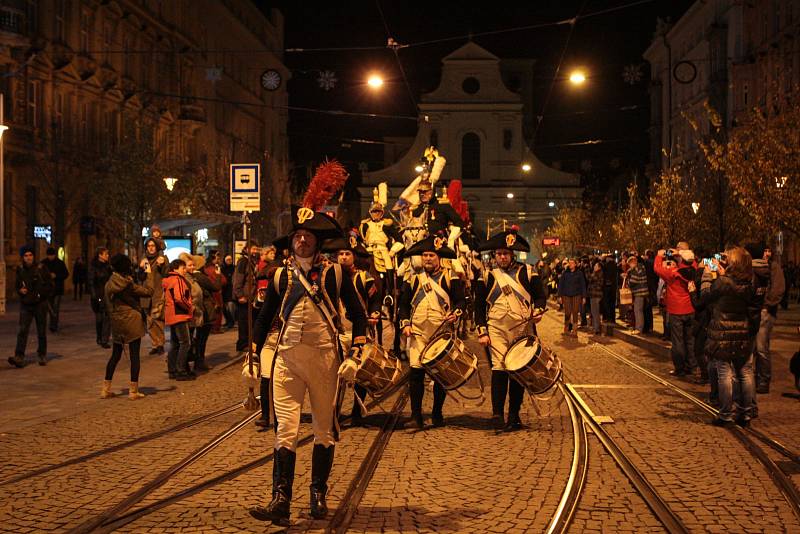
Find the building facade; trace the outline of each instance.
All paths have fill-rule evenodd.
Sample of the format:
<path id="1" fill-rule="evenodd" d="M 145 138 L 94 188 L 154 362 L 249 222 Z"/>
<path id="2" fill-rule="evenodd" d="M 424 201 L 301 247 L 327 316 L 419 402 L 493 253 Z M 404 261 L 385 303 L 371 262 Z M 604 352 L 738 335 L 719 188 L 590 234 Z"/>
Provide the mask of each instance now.
<path id="1" fill-rule="evenodd" d="M 474 43 L 469 42 L 443 59 L 441 82 L 437 89 L 422 96 L 419 106 L 418 132 L 407 152 L 384 169 L 365 173 L 361 193 L 361 214 L 366 216 L 374 186 L 381 182 L 387 182 L 392 200 L 416 177 L 415 169 L 427 147 L 433 145 L 448 160 L 439 185 L 460 178 L 463 186 L 462 197 L 468 202 L 475 231 L 483 237 L 506 224 L 519 224 L 525 237 L 531 238 L 548 227 L 557 208 L 580 204 L 582 191 L 577 175 L 549 168 L 536 158 L 529 148 L 526 137 L 532 103 L 525 97 L 531 77 L 526 72 L 532 73 L 532 61 L 508 63 L 509 68 L 501 68 L 501 59 Z M 509 87 L 509 80 L 513 80 L 514 92 Z"/>
<path id="2" fill-rule="evenodd" d="M 0 90 L 5 97 L 4 122 L 9 128 L 3 137 L 5 153 L 5 251 L 10 271 L 18 260 L 16 250 L 22 243 L 34 243 L 41 254 L 47 243 L 34 236 L 34 227 L 50 227 L 52 245 L 60 247 L 69 267 L 77 256 L 90 254 L 95 245 L 107 245 L 116 250 L 131 249 L 132 236 L 157 218 L 199 217 L 213 225 L 227 213 L 228 167 L 233 162 L 262 164 L 262 210 L 267 213 L 286 203 L 288 158 L 286 81 L 290 75 L 283 63 L 283 17 L 276 8 L 264 13 L 247 0 L 0 0 Z M 132 146 L 151 159 L 145 167 L 179 178 L 173 191 L 146 191 L 141 181 L 124 179 L 104 163 L 116 159 L 117 167 L 125 167 L 124 152 Z M 137 221 L 122 219 L 106 201 L 120 187 L 143 199 Z M 264 217 L 263 231 L 270 235 L 269 217 Z M 268 72 L 269 83 L 261 83 L 264 72 Z M 132 160 L 129 167 L 144 163 Z"/>

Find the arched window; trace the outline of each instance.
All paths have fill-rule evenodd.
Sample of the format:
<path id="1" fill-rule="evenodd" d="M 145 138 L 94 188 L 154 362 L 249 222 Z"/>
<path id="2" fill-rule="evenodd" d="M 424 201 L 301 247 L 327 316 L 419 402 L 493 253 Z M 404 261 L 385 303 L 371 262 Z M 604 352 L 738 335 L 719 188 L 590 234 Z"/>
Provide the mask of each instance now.
<path id="1" fill-rule="evenodd" d="M 480 151 L 481 147 L 480 138 L 474 133 L 469 132 L 462 137 L 462 174 L 461 178 L 464 180 L 480 180 Z"/>

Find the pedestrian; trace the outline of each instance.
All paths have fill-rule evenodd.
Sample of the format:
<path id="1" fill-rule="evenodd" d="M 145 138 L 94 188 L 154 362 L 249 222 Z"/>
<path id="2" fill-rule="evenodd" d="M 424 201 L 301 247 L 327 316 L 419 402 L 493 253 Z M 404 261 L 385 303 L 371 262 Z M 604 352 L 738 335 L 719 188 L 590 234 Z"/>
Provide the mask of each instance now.
<path id="1" fill-rule="evenodd" d="M 162 281 L 164 296 L 165 324 L 171 328 L 171 344 L 167 359 L 169 378 L 180 381 L 193 380 L 194 376 L 187 373 L 189 352 L 191 340 L 189 330 L 189 321 L 193 318 L 194 309 L 192 299 L 191 287 L 186 278 L 186 263 L 180 259 L 175 259 L 169 265 L 169 273 Z"/>
<path id="2" fill-rule="evenodd" d="M 612 324 L 616 324 L 616 307 L 618 280 L 619 271 L 615 259 L 613 255 L 609 254 L 605 256 L 603 265 L 604 281 L 602 302 L 603 304 L 603 314 L 606 322 Z"/>
<path id="3" fill-rule="evenodd" d="M 111 348 L 109 343 L 110 331 L 110 319 L 105 300 L 105 286 L 111 276 L 111 268 L 109 264 L 109 250 L 105 247 L 97 247 L 95 256 L 90 264 L 88 273 L 89 287 L 91 302 L 91 308 L 95 314 L 96 340 L 97 344 L 106 349 Z"/>
<path id="4" fill-rule="evenodd" d="M 649 289 L 647 275 L 645 267 L 634 254 L 627 259 L 628 267 L 627 277 L 628 285 L 633 295 L 634 323 L 634 329 L 632 333 L 636 335 L 643 333 L 645 326 L 644 310 L 649 293 Z"/>
<path id="5" fill-rule="evenodd" d="M 604 277 L 602 262 L 600 259 L 594 261 L 591 274 L 589 278 L 588 287 L 588 293 L 590 301 L 591 315 L 593 331 L 595 335 L 601 335 L 601 306 L 603 294 Z"/>
<path id="6" fill-rule="evenodd" d="M 733 426 L 735 416 L 737 425 L 748 426 L 752 416 L 755 387 L 753 361 L 755 338 L 760 322 L 760 305 L 753 282 L 752 256 L 743 248 L 736 247 L 725 251 L 725 263 L 714 261 L 716 272 L 709 265 L 705 267 L 700 288 L 701 300 L 709 310 L 711 317 L 708 328 L 708 338 L 706 342 L 706 354 L 715 368 L 720 407 L 718 417 L 711 422 L 717 426 Z"/>
<path id="7" fill-rule="evenodd" d="M 35 320 L 38 340 L 37 353 L 39 365 L 46 366 L 47 340 L 46 336 L 47 308 L 48 299 L 53 290 L 53 280 L 47 269 L 40 263 L 36 263 L 32 246 L 24 245 L 20 250 L 22 264 L 16 269 L 16 291 L 20 298 L 20 314 L 15 355 L 7 359 L 11 365 L 20 368 L 25 367 L 25 351 L 31 322 Z"/>
<path id="8" fill-rule="evenodd" d="M 693 369 L 694 351 L 693 343 L 692 326 L 695 311 L 692 305 L 688 290 L 688 283 L 694 280 L 695 261 L 693 251 L 685 249 L 666 251 L 662 249 L 657 254 L 654 265 L 655 271 L 665 282 L 665 302 L 666 310 L 669 315 L 669 321 L 671 336 L 671 352 L 674 368 L 670 373 L 675 376 L 684 376 L 691 373 Z M 674 259 L 675 264 L 671 267 L 664 264 L 666 258 Z"/>
<path id="9" fill-rule="evenodd" d="M 778 307 L 785 291 L 785 280 L 779 261 L 773 261 L 771 249 L 761 244 L 745 246 L 752 258 L 752 267 L 755 275 L 756 291 L 762 307 L 760 314 L 760 324 L 755 346 L 756 390 L 757 394 L 768 394 L 771 380 L 771 361 L 770 344 L 772 332 L 777 316 Z"/>
<path id="10" fill-rule="evenodd" d="M 190 323 L 190 333 L 192 341 L 192 354 L 194 362 L 193 373 L 207 372 L 209 369 L 205 362 L 205 354 L 207 341 L 210 335 L 214 320 L 218 314 L 212 295 L 220 290 L 220 286 L 212 281 L 203 271 L 205 264 L 205 258 L 200 255 L 192 256 L 184 253 L 179 256 L 186 264 L 186 278 L 191 283 L 192 300 L 194 307 L 193 317 Z"/>
<path id="11" fill-rule="evenodd" d="M 151 355 L 159 355 L 164 354 L 165 334 L 164 311 L 164 301 L 162 285 L 162 281 L 168 272 L 168 261 L 159 248 L 159 241 L 150 236 L 145 243 L 145 256 L 139 264 L 139 278 L 147 285 L 153 289 L 151 297 L 142 299 L 142 307 L 147 315 L 147 328 L 152 347 L 149 353 Z"/>
<path id="12" fill-rule="evenodd" d="M 221 260 L 220 253 L 213 249 L 209 254 L 205 265 L 202 270 L 205 275 L 215 284 L 221 289 L 211 294 L 211 301 L 213 301 L 214 313 L 214 319 L 211 325 L 211 333 L 217 334 L 222 332 L 223 308 L 223 302 L 222 291 L 225 286 L 229 285 L 229 281 L 222 272 L 220 264 Z"/>
<path id="13" fill-rule="evenodd" d="M 654 324 L 653 307 L 657 304 L 658 300 L 656 296 L 659 283 L 659 278 L 655 272 L 654 267 L 654 260 L 655 254 L 652 249 L 647 249 L 642 262 L 645 268 L 648 282 L 648 297 L 644 309 L 644 329 L 641 331 L 646 334 L 652 333 L 654 329 Z"/>
<path id="14" fill-rule="evenodd" d="M 226 255 L 221 266 L 221 273 L 227 282 L 222 288 L 223 309 L 225 321 L 225 328 L 230 329 L 235 326 L 236 308 L 236 303 L 232 294 L 235 268 L 233 263 L 233 259 L 231 255 Z"/>
<path id="15" fill-rule="evenodd" d="M 127 345 L 130 359 L 130 377 L 129 400 L 137 400 L 145 396 L 139 391 L 140 355 L 141 338 L 144 336 L 147 316 L 141 305 L 141 299 L 149 298 L 153 292 L 152 286 L 135 284 L 133 276 L 133 264 L 125 254 L 115 254 L 110 260 L 112 274 L 104 289 L 111 323 L 112 352 L 106 367 L 105 376 L 101 392 L 101 398 L 110 398 L 116 396 L 111 390 L 113 375 L 117 365 L 121 358 L 125 345 Z"/>
<path id="16" fill-rule="evenodd" d="M 79 256 L 73 264 L 72 276 L 73 284 L 73 300 L 82 300 L 83 295 L 86 290 L 87 274 L 87 268 L 83 258 Z"/>
<path id="17" fill-rule="evenodd" d="M 580 309 L 587 295 L 586 282 L 582 272 L 577 269 L 577 264 L 575 258 L 570 258 L 567 262 L 567 267 L 560 276 L 558 286 L 558 295 L 563 306 L 564 310 L 564 327 L 563 334 L 569 335 L 571 325 L 572 336 L 577 338 L 577 331 L 579 324 Z"/>
<path id="18" fill-rule="evenodd" d="M 50 331 L 54 333 L 58 332 L 61 300 L 64 294 L 64 282 L 69 276 L 69 272 L 66 265 L 56 254 L 56 250 L 53 246 L 46 249 L 46 257 L 42 262 L 49 272 L 54 284 L 54 289 L 51 293 L 48 299 L 49 327 Z"/>
<path id="19" fill-rule="evenodd" d="M 233 287 L 233 297 L 237 304 L 238 339 L 236 345 L 236 350 L 241 353 L 247 350 L 249 341 L 248 316 L 255 320 L 256 312 L 254 305 L 256 288 L 256 270 L 260 257 L 260 250 L 257 244 L 251 243 L 236 265 Z"/>

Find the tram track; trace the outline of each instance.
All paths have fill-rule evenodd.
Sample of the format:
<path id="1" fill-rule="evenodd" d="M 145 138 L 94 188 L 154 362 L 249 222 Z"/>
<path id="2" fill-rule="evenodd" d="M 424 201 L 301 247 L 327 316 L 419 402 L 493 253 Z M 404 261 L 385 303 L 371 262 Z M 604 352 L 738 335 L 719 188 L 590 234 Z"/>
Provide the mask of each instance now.
<path id="1" fill-rule="evenodd" d="M 242 408 L 242 401 L 233 404 L 217 410 L 177 424 L 141 436 L 99 449 L 83 455 L 71 458 L 61 462 L 44 466 L 37 469 L 20 474 L 4 480 L 0 481 L 0 487 L 24 481 L 37 476 L 70 466 L 87 462 L 94 459 L 138 445 L 205 423 Z"/>
<path id="2" fill-rule="evenodd" d="M 98 533 L 109 533 L 157 511 L 225 482 L 235 479 L 245 473 L 269 463 L 274 457 L 273 451 L 252 461 L 230 470 L 208 480 L 197 483 L 183 490 L 138 508 L 130 510 L 136 505 L 187 467 L 225 441 L 259 415 L 259 411 L 249 415 L 226 431 L 211 440 L 202 447 L 165 471 L 115 505 L 68 531 L 72 534 L 93 532 Z M 365 405 L 371 409 L 399 390 L 408 382 L 407 373 L 379 399 L 374 399 Z M 404 401 L 399 408 L 390 412 L 387 422 L 392 421 L 391 428 L 393 429 L 405 403 Z M 311 432 L 298 439 L 298 448 L 313 442 L 314 434 Z M 382 428 L 375 440 L 380 439 L 385 433 Z M 406 391 L 401 393 L 398 401 L 408 395 Z M 347 423 L 349 416 L 341 420 Z"/>

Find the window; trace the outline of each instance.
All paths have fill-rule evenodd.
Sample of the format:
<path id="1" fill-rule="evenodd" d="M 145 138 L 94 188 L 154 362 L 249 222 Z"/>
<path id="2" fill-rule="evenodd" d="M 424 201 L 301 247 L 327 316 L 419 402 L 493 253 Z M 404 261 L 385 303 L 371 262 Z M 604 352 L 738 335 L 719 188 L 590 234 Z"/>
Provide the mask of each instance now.
<path id="1" fill-rule="evenodd" d="M 130 52 L 131 48 L 131 38 L 126 35 L 123 41 L 123 74 L 126 76 L 130 76 L 131 72 L 131 56 Z"/>
<path id="2" fill-rule="evenodd" d="M 479 91 L 480 87 L 480 83 L 476 78 L 472 77 L 468 77 L 462 81 L 462 88 L 465 93 L 470 94 L 475 94 Z"/>
<path id="3" fill-rule="evenodd" d="M 39 108 L 40 86 L 40 81 L 28 81 L 27 108 L 27 121 L 28 125 L 34 128 L 39 128 Z"/>
<path id="4" fill-rule="evenodd" d="M 503 146 L 505 150 L 511 150 L 513 143 L 513 132 L 509 129 L 503 129 Z"/>
<path id="5" fill-rule="evenodd" d="M 438 131 L 434 129 L 434 130 L 431 131 L 429 141 L 429 146 L 439 147 L 438 146 Z"/>
<path id="6" fill-rule="evenodd" d="M 57 91 L 54 94 L 54 136 L 57 141 L 62 141 L 64 137 L 64 126 L 63 122 L 64 114 L 64 96 L 61 92 Z"/>
<path id="7" fill-rule="evenodd" d="M 749 86 L 746 82 L 743 86 L 743 104 L 745 108 L 747 108 L 749 104 Z"/>
<path id="8" fill-rule="evenodd" d="M 89 138 L 88 134 L 89 128 L 89 123 L 88 125 L 89 118 L 88 103 L 83 102 L 80 104 L 79 127 L 79 131 L 80 139 L 83 144 L 87 144 Z"/>
<path id="9" fill-rule="evenodd" d="M 66 0 L 55 0 L 55 27 L 54 36 L 56 41 L 65 42 L 65 30 L 66 8 Z"/>
<path id="10" fill-rule="evenodd" d="M 90 49 L 90 35 L 91 15 L 90 11 L 86 9 L 81 9 L 80 28 L 80 52 L 87 53 Z"/>
<path id="11" fill-rule="evenodd" d="M 471 132 L 464 135 L 462 139 L 462 179 L 467 180 L 480 180 L 480 155 L 481 145 L 480 138 L 474 133 Z"/>
<path id="12" fill-rule="evenodd" d="M 110 51 L 112 43 L 112 29 L 110 23 L 105 23 L 103 31 L 103 50 L 105 54 L 105 60 L 107 63 L 110 62 Z"/>

